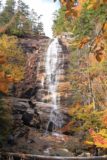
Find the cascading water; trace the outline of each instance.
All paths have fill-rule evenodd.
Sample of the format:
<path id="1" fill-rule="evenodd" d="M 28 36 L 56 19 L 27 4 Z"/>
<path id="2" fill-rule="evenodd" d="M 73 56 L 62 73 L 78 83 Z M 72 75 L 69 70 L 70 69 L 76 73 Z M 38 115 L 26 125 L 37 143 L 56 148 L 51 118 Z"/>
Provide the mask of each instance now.
<path id="1" fill-rule="evenodd" d="M 60 112 L 60 96 L 58 96 L 58 88 L 60 72 L 60 64 L 59 53 L 63 52 L 62 51 L 62 48 L 60 44 L 59 45 L 59 41 L 58 38 L 55 38 L 51 43 L 48 48 L 46 56 L 46 61 L 45 65 L 46 73 L 46 81 L 48 88 L 48 94 L 51 98 L 50 102 L 52 106 L 52 111 L 51 109 L 50 117 L 47 128 L 48 131 L 56 131 L 56 129 L 61 128 L 62 124 L 63 124 L 63 120 L 62 116 Z"/>

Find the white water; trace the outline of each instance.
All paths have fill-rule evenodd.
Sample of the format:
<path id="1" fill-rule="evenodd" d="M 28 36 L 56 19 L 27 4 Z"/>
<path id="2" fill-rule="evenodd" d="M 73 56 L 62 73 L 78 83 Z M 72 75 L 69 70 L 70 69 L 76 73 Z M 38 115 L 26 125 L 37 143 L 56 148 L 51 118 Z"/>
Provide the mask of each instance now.
<path id="1" fill-rule="evenodd" d="M 46 70 L 46 80 L 48 88 L 48 94 L 51 98 L 51 102 L 50 103 L 52 104 L 52 108 L 49 121 L 48 124 L 47 131 L 51 122 L 52 122 L 53 125 L 52 130 L 56 131 L 55 130 L 55 129 L 60 128 L 61 128 L 63 121 L 62 114 L 61 116 L 60 109 L 60 97 L 58 97 L 57 90 L 57 89 L 59 82 L 58 80 L 60 75 L 60 64 L 59 53 L 61 53 L 62 49 L 61 45 L 60 45 L 58 40 L 56 37 L 51 43 L 48 48 L 46 56 L 46 62 L 45 66 Z"/>

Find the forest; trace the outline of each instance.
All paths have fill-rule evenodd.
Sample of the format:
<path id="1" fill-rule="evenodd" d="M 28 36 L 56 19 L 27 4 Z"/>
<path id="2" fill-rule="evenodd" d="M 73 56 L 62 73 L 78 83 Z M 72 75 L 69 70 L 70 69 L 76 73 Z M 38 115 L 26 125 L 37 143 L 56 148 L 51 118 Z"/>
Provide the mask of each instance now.
<path id="1" fill-rule="evenodd" d="M 73 2 L 67 1 L 62 0 L 61 3 L 62 7 L 55 14 L 53 29 L 54 35 L 59 35 L 65 32 L 72 33 L 73 37 L 68 43 L 71 53 L 71 63 L 69 73 L 69 78 L 71 82 L 71 88 L 73 103 L 69 112 L 71 116 L 71 121 L 69 125 L 65 128 L 73 132 L 77 132 L 81 130 L 86 134 L 87 138 L 84 142 L 90 145 L 95 145 L 96 147 L 107 148 L 107 142 L 106 117 L 106 113 L 107 101 L 106 96 L 107 90 L 107 85 L 106 81 L 107 77 L 107 46 L 107 1 L 95 1 L 97 0 L 81 1 L 83 0 Z M 75 127 L 76 123 L 79 123 L 76 128 Z M 87 133 L 88 130 L 88 135 Z"/>
<path id="2" fill-rule="evenodd" d="M 48 58 L 44 57 L 46 50 L 50 43 L 50 39 L 45 35 L 41 18 L 42 15 L 38 15 L 34 10 L 30 10 L 29 6 L 21 0 L 16 1 L 14 0 L 6 0 L 5 6 L 0 0 L 0 152 L 5 149 L 5 145 L 8 141 L 10 133 L 15 136 L 16 132 L 24 128 L 25 135 L 20 131 L 19 139 L 24 144 L 26 140 L 26 132 L 31 136 L 42 137 L 46 147 L 48 142 L 52 142 L 53 148 L 62 146 L 65 147 L 72 152 L 73 156 L 88 157 L 87 155 L 92 156 L 107 156 L 107 76 L 107 0 L 59 0 L 60 6 L 58 10 L 53 13 L 53 17 L 54 17 L 52 29 L 53 33 L 53 37 L 59 37 L 59 44 L 63 51 L 58 51 L 61 62 L 54 61 L 54 58 L 58 56 L 53 52 L 49 54 L 51 48 L 47 53 Z M 14 126 L 13 114 L 16 114 L 14 106 L 19 104 L 19 113 L 16 113 L 22 116 L 23 126 Z M 26 148 L 26 144 L 20 147 L 18 146 L 19 144 L 16 140 L 12 147 L 14 146 L 19 148 L 14 151 L 14 149 L 6 149 L 6 151 L 13 152 L 30 153 Z M 34 111 L 32 121 L 28 118 L 32 114 L 23 110 L 23 106 L 26 102 L 26 100 Z M 55 138 L 52 134 L 53 131 L 63 134 L 63 140 L 60 140 L 60 136 Z M 51 116 L 51 120 L 47 122 L 46 116 L 49 112 Z M 49 109 L 50 101 L 55 108 L 51 111 Z M 48 131 L 47 140 L 43 134 L 44 130 Z M 62 109 L 60 112 L 56 111 L 58 106 Z M 62 156 L 65 152 L 65 150 L 60 150 Z M 64 123 L 63 122 L 64 116 L 67 117 Z M 51 155 L 58 155 L 52 151 Z M 12 103 L 15 98 L 16 104 L 12 104 Z M 55 0 L 51 3 L 56 3 L 58 0 Z M 32 143 L 40 143 L 32 140 Z M 41 153 L 39 148 L 37 154 Z M 47 76 L 51 73 L 51 78 Z M 60 53 L 64 56 L 63 60 Z M 57 75 L 57 71 L 58 69 L 59 78 Z M 59 68 L 53 68 L 58 65 Z M 55 144 L 58 139 L 58 145 Z M 59 121 L 63 124 L 60 126 Z M 52 69 L 56 74 L 52 73 Z M 30 149 L 34 147 L 32 144 Z M 34 154 L 33 150 L 30 154 Z M 59 71 L 60 66 L 64 67 L 60 69 Z M 36 107 L 33 106 L 36 102 Z M 27 141 L 29 138 L 27 134 Z M 57 115 L 60 119 L 56 118 Z M 44 123 L 48 123 L 48 128 L 47 125 Z M 36 131 L 34 132 L 34 127 Z M 20 110 L 21 103 L 22 105 Z"/>

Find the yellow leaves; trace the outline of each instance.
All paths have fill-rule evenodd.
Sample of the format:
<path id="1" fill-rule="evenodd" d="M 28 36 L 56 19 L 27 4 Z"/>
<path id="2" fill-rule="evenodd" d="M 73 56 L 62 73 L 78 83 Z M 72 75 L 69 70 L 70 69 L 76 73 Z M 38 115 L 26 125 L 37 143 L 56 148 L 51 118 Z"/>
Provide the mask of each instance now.
<path id="1" fill-rule="evenodd" d="M 0 64 L 1 68 L 0 73 L 0 92 L 7 93 L 8 91 L 8 85 L 14 81 L 15 81 L 15 78 L 18 82 L 19 81 L 23 78 L 24 72 L 24 55 L 21 50 L 17 45 L 17 38 L 16 38 L 12 36 L 3 35 L 0 40 Z"/>
<path id="2" fill-rule="evenodd" d="M 84 143 L 88 145 L 94 145 L 94 142 L 90 141 L 85 141 Z"/>
<path id="3" fill-rule="evenodd" d="M 92 144 L 96 145 L 98 147 L 103 148 L 107 148 L 107 133 L 105 129 L 104 129 L 97 133 L 92 129 L 89 130 L 91 136 L 93 139 L 93 140 Z M 84 142 L 87 144 L 91 144 L 91 142 L 89 141 Z"/>
<path id="4" fill-rule="evenodd" d="M 68 5 L 67 4 L 66 0 L 60 0 L 61 4 L 64 6 Z"/>
<path id="5" fill-rule="evenodd" d="M 87 8 L 88 9 L 94 9 L 94 10 L 98 9 L 98 6 L 99 8 L 102 4 L 107 3 L 107 0 L 90 0 L 88 5 Z"/>
<path id="6" fill-rule="evenodd" d="M 73 115 L 78 111 L 76 110 L 80 109 L 80 104 L 78 103 L 74 106 L 76 107 L 72 107 L 69 111 L 69 115 Z"/>
<path id="7" fill-rule="evenodd" d="M 88 7 L 87 5 L 87 9 L 95 9 L 93 10 L 97 9 L 100 3 L 99 4 L 97 0 L 92 0 L 91 2 L 90 0 Z"/>
<path id="8" fill-rule="evenodd" d="M 103 137 L 107 138 L 107 129 L 101 129 L 98 133 L 98 134 L 103 136 Z"/>
<path id="9" fill-rule="evenodd" d="M 102 119 L 102 123 L 106 126 L 106 128 L 102 129 L 98 132 L 97 133 L 92 129 L 89 130 L 89 132 L 91 136 L 93 139 L 92 144 L 96 145 L 98 147 L 103 148 L 107 148 L 107 111 L 106 109 L 104 112 L 103 110 L 103 115 L 101 119 Z M 84 142 L 87 144 L 91 144 L 91 142 L 89 141 Z"/>
<path id="10" fill-rule="evenodd" d="M 94 8 L 94 4 L 89 4 L 91 5 L 88 5 L 87 9 L 91 9 Z"/>

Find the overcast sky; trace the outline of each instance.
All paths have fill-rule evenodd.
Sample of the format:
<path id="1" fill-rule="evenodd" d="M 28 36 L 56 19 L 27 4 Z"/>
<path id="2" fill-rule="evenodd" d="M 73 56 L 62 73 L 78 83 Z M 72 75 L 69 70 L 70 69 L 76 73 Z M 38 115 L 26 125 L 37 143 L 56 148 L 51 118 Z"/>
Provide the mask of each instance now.
<path id="1" fill-rule="evenodd" d="M 52 26 L 53 14 L 55 11 L 56 10 L 60 7 L 59 6 L 58 2 L 56 3 L 53 2 L 53 0 L 24 0 L 22 1 L 29 5 L 31 9 L 34 9 L 40 16 L 40 14 L 43 15 L 41 19 L 44 25 L 44 30 L 46 35 L 50 37 L 52 37 L 52 32 L 51 28 Z M 3 0 L 1 1 L 5 1 L 7 0 Z"/>

